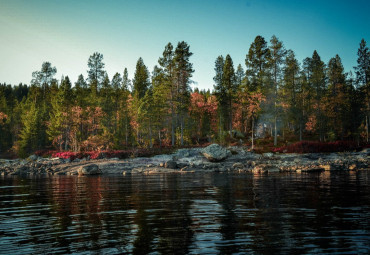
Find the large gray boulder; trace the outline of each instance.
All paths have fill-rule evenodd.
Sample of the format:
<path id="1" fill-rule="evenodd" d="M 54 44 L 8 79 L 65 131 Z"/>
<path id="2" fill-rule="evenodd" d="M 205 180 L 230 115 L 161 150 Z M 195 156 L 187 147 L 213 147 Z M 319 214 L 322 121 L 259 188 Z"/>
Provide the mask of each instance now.
<path id="1" fill-rule="evenodd" d="M 221 161 L 225 159 L 229 156 L 231 156 L 231 152 L 225 148 L 217 144 L 212 144 L 202 150 L 202 154 L 210 161 L 213 162 L 217 162 Z"/>
<path id="2" fill-rule="evenodd" d="M 34 154 L 30 156 L 26 159 L 29 161 L 34 161 L 38 160 L 38 156 Z"/>
<path id="3" fill-rule="evenodd" d="M 80 167 L 78 170 L 78 174 L 81 175 L 97 175 L 102 173 L 98 166 L 99 165 L 93 164 L 88 164 L 90 165 L 85 165 Z"/>

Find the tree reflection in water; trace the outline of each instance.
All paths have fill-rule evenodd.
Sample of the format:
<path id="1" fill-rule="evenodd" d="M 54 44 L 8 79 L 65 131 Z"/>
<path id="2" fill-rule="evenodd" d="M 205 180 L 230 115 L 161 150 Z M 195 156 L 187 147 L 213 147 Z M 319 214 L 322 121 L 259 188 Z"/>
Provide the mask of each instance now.
<path id="1" fill-rule="evenodd" d="M 29 253 L 77 253 L 87 251 L 96 251 L 101 253 L 120 254 L 131 253 L 136 254 L 159 253 L 163 254 L 214 253 L 226 254 L 243 253 L 321 253 L 329 252 L 362 253 L 370 253 L 370 197 L 369 176 L 367 171 L 312 174 L 282 174 L 264 175 L 242 174 L 194 174 L 180 175 L 176 174 L 86 177 L 65 176 L 57 177 L 0 177 L 0 253 L 16 254 Z"/>

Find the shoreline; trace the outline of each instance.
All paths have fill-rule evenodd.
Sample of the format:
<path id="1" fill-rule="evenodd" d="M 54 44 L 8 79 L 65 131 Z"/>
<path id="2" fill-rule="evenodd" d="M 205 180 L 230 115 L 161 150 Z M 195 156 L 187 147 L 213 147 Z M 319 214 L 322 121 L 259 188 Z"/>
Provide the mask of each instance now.
<path id="1" fill-rule="evenodd" d="M 225 148 L 218 145 L 212 145 L 205 148 L 179 149 L 174 154 L 166 154 L 149 157 L 142 157 L 126 159 L 110 158 L 112 159 L 86 159 L 70 161 L 69 159 L 53 158 L 43 158 L 33 155 L 26 159 L 22 159 L 10 160 L 0 159 L 0 176 L 15 175 L 35 175 L 39 174 L 56 175 L 122 175 L 138 173 L 142 174 L 165 173 L 184 173 L 207 172 L 241 172 L 264 173 L 287 172 L 309 172 L 332 171 L 352 171 L 365 170 L 369 169 L 370 148 L 357 152 L 324 153 L 290 154 L 268 153 L 258 154 L 249 152 L 242 147 L 231 147 Z M 206 149 L 213 146 L 210 151 Z"/>

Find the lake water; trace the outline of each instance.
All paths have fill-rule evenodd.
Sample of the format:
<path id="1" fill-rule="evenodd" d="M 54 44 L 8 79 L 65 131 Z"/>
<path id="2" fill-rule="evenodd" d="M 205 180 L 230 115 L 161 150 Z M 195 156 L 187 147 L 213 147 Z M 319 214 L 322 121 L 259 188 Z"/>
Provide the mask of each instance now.
<path id="1" fill-rule="evenodd" d="M 86 177 L 68 176 L 0 177 L 0 254 L 185 254 L 299 254 L 303 253 L 370 254 L 370 170 L 369 171 L 347 172 L 304 174 L 299 173 L 266 175 L 213 173 L 209 174 L 170 174 Z"/>

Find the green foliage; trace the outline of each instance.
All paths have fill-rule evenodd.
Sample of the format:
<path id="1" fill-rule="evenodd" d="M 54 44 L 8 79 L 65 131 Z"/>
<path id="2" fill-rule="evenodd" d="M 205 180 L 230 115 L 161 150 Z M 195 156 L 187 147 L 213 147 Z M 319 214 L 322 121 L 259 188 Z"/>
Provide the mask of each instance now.
<path id="1" fill-rule="evenodd" d="M 246 72 L 240 63 L 235 70 L 233 60 L 229 55 L 217 57 L 215 62 L 214 91 L 203 91 L 196 88 L 192 90 L 190 86 L 194 70 L 191 58 L 193 54 L 185 41 L 178 42 L 175 48 L 170 42 L 166 45 L 158 63 L 150 74 L 142 58 L 138 59 L 132 83 L 129 78 L 128 71 L 124 68 L 123 74 L 117 73 L 110 80 L 104 69 L 103 55 L 96 52 L 88 58 L 87 80 L 81 74 L 73 86 L 67 75 L 58 82 L 54 77 L 57 70 L 48 62 L 43 63 L 40 70 L 34 72 L 30 87 L 23 84 L 15 86 L 0 83 L 0 153 L 5 154 L 13 150 L 24 156 L 36 150 L 53 148 L 58 150 L 71 151 L 123 149 L 130 146 L 151 147 L 180 146 L 205 143 L 217 140 L 223 143 L 238 142 L 231 135 L 237 133 L 244 142 L 254 144 L 256 126 L 264 126 L 263 134 L 274 134 L 274 141 L 269 140 L 268 146 L 273 146 L 286 141 L 288 135 L 290 140 L 317 139 L 322 141 L 343 140 L 368 141 L 368 124 L 370 116 L 370 53 L 363 39 L 357 52 L 358 58 L 355 76 L 345 73 L 339 54 L 332 58 L 325 64 L 316 51 L 300 65 L 292 50 L 286 51 L 282 42 L 274 35 L 268 43 L 262 36 L 257 36 L 250 46 L 245 60 Z"/>

